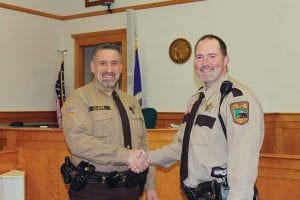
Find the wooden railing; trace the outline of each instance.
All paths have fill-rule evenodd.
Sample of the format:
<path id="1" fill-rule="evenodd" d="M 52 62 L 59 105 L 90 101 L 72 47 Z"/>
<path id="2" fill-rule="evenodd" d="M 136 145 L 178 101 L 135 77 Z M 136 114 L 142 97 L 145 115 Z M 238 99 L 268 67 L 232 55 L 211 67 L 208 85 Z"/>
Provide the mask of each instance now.
<path id="1" fill-rule="evenodd" d="M 300 138 L 300 113 L 268 113 L 264 115 L 265 125 L 265 132 L 264 143 L 261 152 L 264 153 L 289 154 L 300 154 L 300 145 L 297 144 Z M 158 118 L 156 128 L 169 128 L 171 123 L 180 124 L 183 116 L 183 113 L 158 112 Z"/>
<path id="2" fill-rule="evenodd" d="M 33 123 L 40 123 L 44 122 L 53 123 L 57 122 L 56 112 L 52 111 L 20 111 L 18 112 L 8 111 L 6 112 L 0 112 L 0 124 L 8 125 L 12 122 L 16 122 Z"/>
<path id="3" fill-rule="evenodd" d="M 31 200 L 46 199 L 56 200 L 67 199 L 67 186 L 64 184 L 59 170 L 65 156 L 70 153 L 63 136 L 62 130 L 58 129 L 40 128 L 0 128 L 0 148 L 2 151 L 0 154 L 0 173 L 12 169 L 26 170 L 26 198 Z M 262 200 L 279 200 L 286 199 L 293 200 L 300 199 L 300 155 L 261 153 L 259 167 L 259 176 L 257 182 Z M 179 163 L 167 169 L 157 167 L 157 175 L 156 186 L 161 200 L 182 200 L 184 199 L 180 190 L 179 183 Z M 176 131 L 175 129 L 153 129 L 148 131 L 148 137 L 150 149 L 155 149 L 172 142 Z M 300 138 L 298 134 L 298 142 Z M 268 146 L 273 146 L 269 143 Z"/>

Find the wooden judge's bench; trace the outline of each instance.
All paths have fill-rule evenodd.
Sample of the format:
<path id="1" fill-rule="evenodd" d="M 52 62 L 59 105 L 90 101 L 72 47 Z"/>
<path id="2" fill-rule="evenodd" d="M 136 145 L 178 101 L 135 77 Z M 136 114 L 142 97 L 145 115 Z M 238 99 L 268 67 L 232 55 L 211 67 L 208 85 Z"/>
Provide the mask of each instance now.
<path id="1" fill-rule="evenodd" d="M 24 170 L 26 174 L 25 177 L 25 188 L 26 200 L 67 200 L 67 185 L 64 184 L 60 171 L 60 167 L 64 160 L 65 156 L 70 154 L 61 129 L 49 128 L 18 128 L 0 127 L 0 173 L 15 169 Z M 298 145 L 300 138 L 300 119 L 299 115 L 289 115 L 284 117 L 276 115 L 270 115 L 265 117 L 265 126 L 266 130 L 264 144 L 260 155 L 259 170 L 259 175 L 257 180 L 257 184 L 260 194 L 262 200 L 300 200 L 300 145 Z M 167 169 L 157 167 L 156 187 L 161 200 L 184 200 L 183 196 L 180 190 L 179 181 L 179 163 Z M 176 130 L 174 129 L 148 129 L 148 137 L 150 149 L 157 148 L 169 143 L 173 140 Z M 147 199 L 143 196 L 143 200 Z"/>

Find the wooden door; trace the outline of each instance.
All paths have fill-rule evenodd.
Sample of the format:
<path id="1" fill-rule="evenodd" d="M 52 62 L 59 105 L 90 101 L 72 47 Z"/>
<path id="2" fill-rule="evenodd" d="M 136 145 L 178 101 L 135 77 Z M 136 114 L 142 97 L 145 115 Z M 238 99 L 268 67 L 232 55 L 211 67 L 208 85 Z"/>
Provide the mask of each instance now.
<path id="1" fill-rule="evenodd" d="M 88 33 L 78 34 L 73 34 L 72 36 L 74 40 L 74 63 L 75 69 L 74 74 L 75 88 L 82 87 L 85 83 L 84 61 L 85 59 L 84 48 L 96 46 L 98 44 L 105 42 L 111 42 L 120 44 L 122 47 L 122 64 L 123 62 L 122 73 L 119 82 L 119 86 L 123 91 L 127 91 L 127 56 L 126 29 L 118 29 L 116 30 L 104 31 Z"/>

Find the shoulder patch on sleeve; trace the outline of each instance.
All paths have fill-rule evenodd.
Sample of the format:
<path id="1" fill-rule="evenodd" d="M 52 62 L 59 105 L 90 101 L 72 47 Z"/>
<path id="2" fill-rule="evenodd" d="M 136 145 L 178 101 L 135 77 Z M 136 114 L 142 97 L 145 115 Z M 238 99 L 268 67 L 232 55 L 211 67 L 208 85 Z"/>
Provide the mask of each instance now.
<path id="1" fill-rule="evenodd" d="M 233 103 L 230 105 L 230 109 L 232 114 L 233 120 L 236 124 L 238 124 L 242 125 L 248 122 L 249 120 L 249 102 L 247 101 L 240 101 L 242 102 L 237 102 Z"/>

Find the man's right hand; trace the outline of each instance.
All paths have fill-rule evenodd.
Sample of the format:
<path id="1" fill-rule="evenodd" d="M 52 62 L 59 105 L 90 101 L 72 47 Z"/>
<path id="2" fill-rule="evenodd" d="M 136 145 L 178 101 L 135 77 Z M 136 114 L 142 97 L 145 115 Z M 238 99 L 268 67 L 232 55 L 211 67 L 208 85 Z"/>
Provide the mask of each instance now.
<path id="1" fill-rule="evenodd" d="M 141 150 L 130 150 L 129 153 L 128 160 L 127 164 L 131 171 L 135 172 L 136 173 L 140 173 L 142 172 L 149 167 L 150 162 L 148 154 L 145 151 Z"/>

